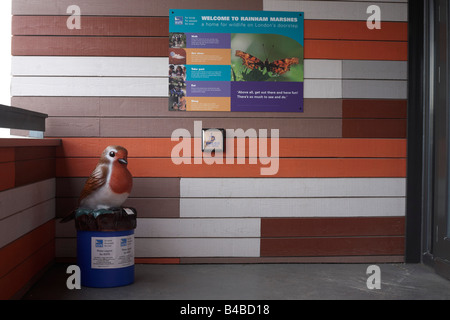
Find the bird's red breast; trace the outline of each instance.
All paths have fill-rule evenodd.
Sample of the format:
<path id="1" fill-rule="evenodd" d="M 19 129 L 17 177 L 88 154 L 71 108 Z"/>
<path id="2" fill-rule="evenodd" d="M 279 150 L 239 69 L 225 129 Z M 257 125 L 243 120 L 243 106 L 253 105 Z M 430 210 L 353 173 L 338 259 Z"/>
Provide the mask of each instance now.
<path id="1" fill-rule="evenodd" d="M 115 161 L 112 166 L 112 171 L 109 184 L 112 191 L 119 194 L 126 193 L 130 193 L 132 188 L 132 178 L 131 174 L 127 168 L 126 164 L 123 164 L 117 161 Z"/>

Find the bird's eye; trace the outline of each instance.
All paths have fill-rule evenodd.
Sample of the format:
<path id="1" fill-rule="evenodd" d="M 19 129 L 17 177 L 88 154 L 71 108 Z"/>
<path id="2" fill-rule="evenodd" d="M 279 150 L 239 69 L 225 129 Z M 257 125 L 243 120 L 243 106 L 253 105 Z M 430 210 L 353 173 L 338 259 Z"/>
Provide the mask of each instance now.
<path id="1" fill-rule="evenodd" d="M 115 157 L 115 153 L 116 152 L 112 151 L 108 154 L 112 157 Z"/>

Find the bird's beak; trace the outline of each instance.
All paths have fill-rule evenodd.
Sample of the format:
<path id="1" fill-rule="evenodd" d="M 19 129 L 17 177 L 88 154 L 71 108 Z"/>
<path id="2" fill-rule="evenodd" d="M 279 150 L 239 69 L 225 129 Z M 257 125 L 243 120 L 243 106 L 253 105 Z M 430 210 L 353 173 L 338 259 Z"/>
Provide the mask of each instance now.
<path id="1" fill-rule="evenodd" d="M 119 163 L 124 164 L 128 164 L 127 160 L 123 158 L 119 158 L 121 159 L 118 159 Z"/>

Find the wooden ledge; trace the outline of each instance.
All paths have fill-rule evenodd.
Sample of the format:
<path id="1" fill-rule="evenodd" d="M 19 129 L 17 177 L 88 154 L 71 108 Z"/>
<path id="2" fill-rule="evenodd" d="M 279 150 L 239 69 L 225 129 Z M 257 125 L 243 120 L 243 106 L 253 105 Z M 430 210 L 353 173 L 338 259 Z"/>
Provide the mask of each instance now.
<path id="1" fill-rule="evenodd" d="M 29 146 L 36 147 L 61 146 L 61 139 L 52 139 L 44 138 L 46 139 L 26 138 L 0 138 L 0 148 L 3 147 L 25 147 Z"/>

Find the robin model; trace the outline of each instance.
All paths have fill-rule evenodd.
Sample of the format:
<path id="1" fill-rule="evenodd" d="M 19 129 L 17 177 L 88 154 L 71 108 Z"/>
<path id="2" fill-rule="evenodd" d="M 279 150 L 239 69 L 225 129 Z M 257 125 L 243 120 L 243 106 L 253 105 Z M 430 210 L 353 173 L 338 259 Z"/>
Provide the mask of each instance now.
<path id="1" fill-rule="evenodd" d="M 127 167 L 128 162 L 127 160 L 128 152 L 123 146 L 108 146 L 103 152 L 95 168 L 87 180 L 79 198 L 78 207 L 91 210 L 115 208 L 120 207 L 128 197 L 132 188 L 132 176 Z M 65 217 L 61 222 L 65 222 L 73 218 L 73 213 Z"/>

